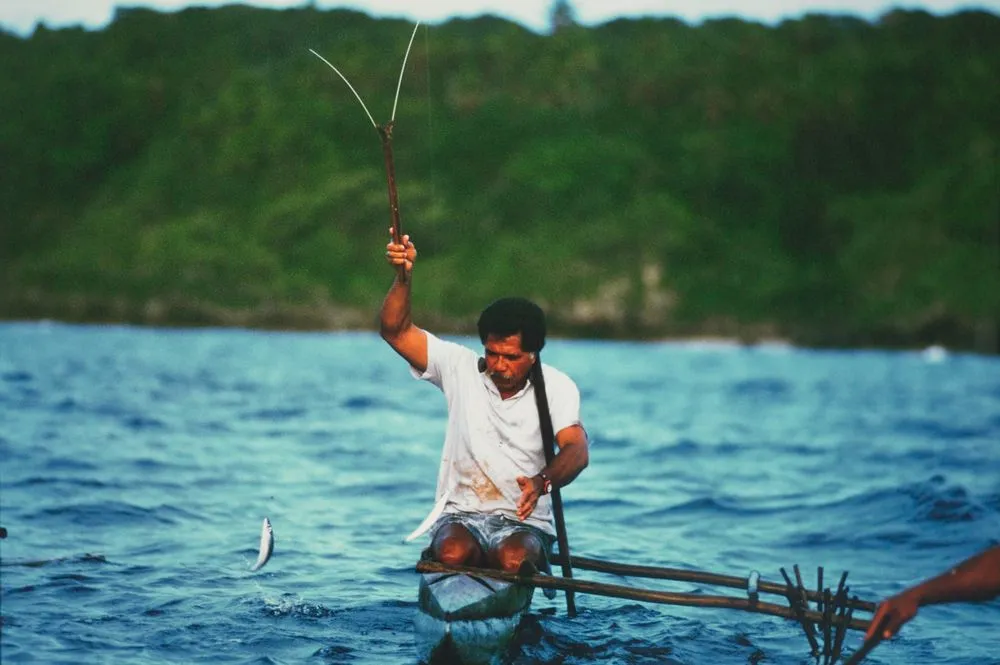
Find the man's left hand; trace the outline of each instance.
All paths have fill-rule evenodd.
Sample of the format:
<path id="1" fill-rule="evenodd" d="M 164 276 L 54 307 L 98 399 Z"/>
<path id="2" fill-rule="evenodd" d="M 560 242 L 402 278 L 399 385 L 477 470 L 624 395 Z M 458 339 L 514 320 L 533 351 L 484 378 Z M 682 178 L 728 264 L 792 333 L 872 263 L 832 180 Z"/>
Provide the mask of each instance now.
<path id="1" fill-rule="evenodd" d="M 538 500 L 542 495 L 543 485 L 541 480 L 537 475 L 532 477 L 522 476 L 517 477 L 516 480 L 521 490 L 521 496 L 517 506 L 517 515 L 520 520 L 524 520 L 531 515 L 537 504 Z"/>

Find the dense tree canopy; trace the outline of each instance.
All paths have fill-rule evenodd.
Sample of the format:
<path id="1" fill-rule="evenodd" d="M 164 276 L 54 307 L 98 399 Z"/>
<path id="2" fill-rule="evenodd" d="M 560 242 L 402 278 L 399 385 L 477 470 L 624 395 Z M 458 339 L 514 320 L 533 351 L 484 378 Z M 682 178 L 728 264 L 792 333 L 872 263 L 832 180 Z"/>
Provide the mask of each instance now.
<path id="1" fill-rule="evenodd" d="M 403 79 L 393 141 L 402 218 L 421 250 L 414 297 L 425 322 L 463 329 L 487 300 L 511 292 L 536 298 L 549 308 L 555 329 L 566 334 L 784 336 L 810 345 L 945 344 L 996 352 L 1000 302 L 1000 16 L 974 10 L 940 17 L 917 11 L 892 11 L 873 23 L 843 16 L 811 15 L 771 27 L 731 18 L 692 26 L 673 19 L 617 20 L 594 28 L 577 25 L 567 2 L 556 29 L 544 36 L 494 16 L 452 21 L 419 30 Z M 379 257 L 389 217 L 380 139 L 346 85 L 308 49 L 315 49 L 349 78 L 379 123 L 388 121 L 411 24 L 343 10 L 323 11 L 311 6 L 279 11 L 235 6 L 164 13 L 139 8 L 119 9 L 112 24 L 100 31 L 38 28 L 28 39 L 0 32 L 0 158 L 5 172 L 0 182 L 0 314 L 168 323 L 233 322 L 257 325 L 370 325 L 392 274 Z"/>

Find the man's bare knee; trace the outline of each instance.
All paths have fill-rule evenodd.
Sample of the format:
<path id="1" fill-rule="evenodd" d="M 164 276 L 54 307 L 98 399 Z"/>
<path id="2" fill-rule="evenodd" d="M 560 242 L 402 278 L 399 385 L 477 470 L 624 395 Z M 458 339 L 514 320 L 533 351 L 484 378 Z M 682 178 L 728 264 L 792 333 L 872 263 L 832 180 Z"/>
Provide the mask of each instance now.
<path id="1" fill-rule="evenodd" d="M 518 572 L 522 563 L 527 560 L 539 566 L 542 557 L 540 541 L 532 535 L 519 533 L 507 539 L 491 552 L 492 565 L 509 572 Z"/>
<path id="2" fill-rule="evenodd" d="M 438 547 L 437 557 L 440 562 L 450 565 L 464 565 L 473 561 L 475 553 L 467 544 L 454 540 L 441 542 Z"/>
<path id="3" fill-rule="evenodd" d="M 522 550 L 504 550 L 497 553 L 497 557 L 500 568 L 508 572 L 518 572 L 522 563 L 526 558 L 526 553 Z"/>

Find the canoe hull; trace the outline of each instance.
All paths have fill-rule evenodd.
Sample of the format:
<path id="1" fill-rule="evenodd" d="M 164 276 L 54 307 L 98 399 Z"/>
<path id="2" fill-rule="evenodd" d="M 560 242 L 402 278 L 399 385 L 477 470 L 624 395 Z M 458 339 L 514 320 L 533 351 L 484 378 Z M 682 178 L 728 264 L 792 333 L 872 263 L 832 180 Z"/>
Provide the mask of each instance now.
<path id="1" fill-rule="evenodd" d="M 418 600 L 418 610 L 414 620 L 418 658 L 425 663 L 461 663 L 465 665 L 494 665 L 502 661 L 513 639 L 522 618 L 529 609 L 533 594 L 533 588 L 473 575 L 446 573 L 426 573 L 421 576 Z"/>

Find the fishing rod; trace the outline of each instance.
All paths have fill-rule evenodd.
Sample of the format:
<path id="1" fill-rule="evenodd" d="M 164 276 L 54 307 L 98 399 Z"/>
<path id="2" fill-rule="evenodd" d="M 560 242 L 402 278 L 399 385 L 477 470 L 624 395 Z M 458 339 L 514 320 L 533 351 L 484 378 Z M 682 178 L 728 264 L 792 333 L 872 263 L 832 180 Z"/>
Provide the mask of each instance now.
<path id="1" fill-rule="evenodd" d="M 345 76 L 331 63 L 313 49 L 308 50 L 330 67 L 346 84 L 358 100 L 381 139 L 387 179 L 392 235 L 393 242 L 401 245 L 403 236 L 401 226 L 392 144 L 392 134 L 402 81 L 408 59 L 416 33 L 420 25 L 419 20 L 414 27 L 404 57 L 399 76 L 390 121 L 383 125 L 377 124 L 358 92 Z M 404 262 L 398 266 L 398 278 L 401 283 L 405 283 L 408 279 Z"/>

